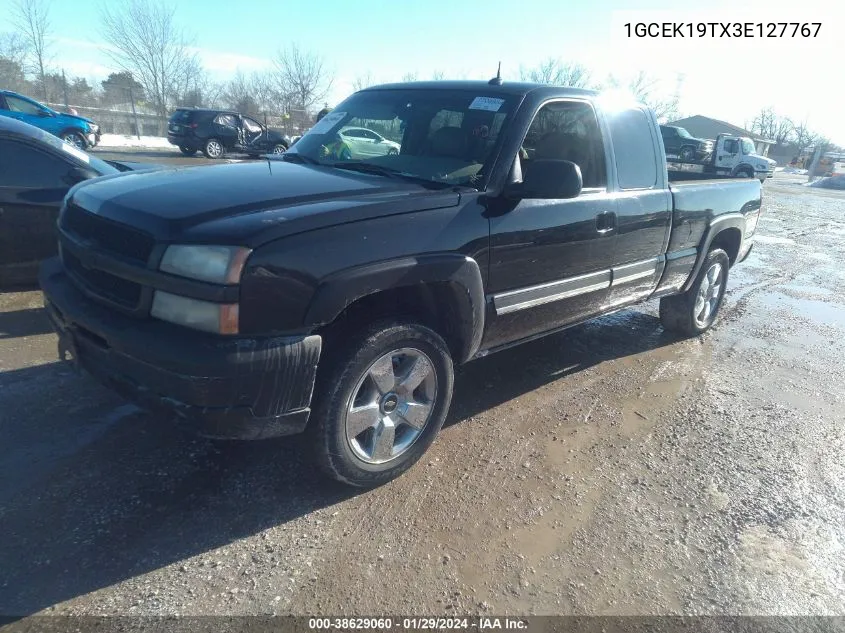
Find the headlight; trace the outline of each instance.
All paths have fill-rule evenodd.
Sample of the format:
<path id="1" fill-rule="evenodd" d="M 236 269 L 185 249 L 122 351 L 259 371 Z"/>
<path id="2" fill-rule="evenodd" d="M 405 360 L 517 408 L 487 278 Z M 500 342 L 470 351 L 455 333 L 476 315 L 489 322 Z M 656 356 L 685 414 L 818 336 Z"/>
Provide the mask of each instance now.
<path id="1" fill-rule="evenodd" d="M 184 277 L 207 282 L 223 284 L 235 284 L 239 283 L 242 270 L 251 250 L 243 247 L 186 245 L 172 245 L 167 248 L 159 266 L 161 271 Z"/>
<path id="2" fill-rule="evenodd" d="M 176 324 L 200 330 L 221 334 L 237 334 L 239 315 L 238 304 L 222 304 L 203 301 L 180 296 L 161 291 L 155 291 L 151 311 L 153 317 Z"/>
<path id="3" fill-rule="evenodd" d="M 91 123 L 90 125 L 89 123 L 89 129 L 90 133 L 92 133 L 96 134 L 99 130 L 99 126 L 95 124 Z"/>

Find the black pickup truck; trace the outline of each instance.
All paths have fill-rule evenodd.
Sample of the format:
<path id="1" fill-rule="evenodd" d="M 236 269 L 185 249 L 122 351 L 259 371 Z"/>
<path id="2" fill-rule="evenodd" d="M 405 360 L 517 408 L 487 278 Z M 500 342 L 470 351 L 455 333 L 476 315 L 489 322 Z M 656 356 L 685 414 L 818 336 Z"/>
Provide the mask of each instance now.
<path id="1" fill-rule="evenodd" d="M 320 121 L 284 155 L 250 163 L 185 168 L 101 178 L 70 190 L 59 219 L 60 256 L 43 264 L 40 279 L 63 359 L 68 352 L 84 369 L 133 400 L 195 424 L 205 436 L 257 439 L 307 431 L 319 463 L 332 477 L 357 486 L 377 485 L 403 472 L 428 449 L 446 417 L 453 391 L 453 366 L 657 296 L 663 327 L 690 336 L 709 329 L 722 303 L 730 268 L 748 255 L 761 207 L 761 186 L 757 179 L 669 184 L 659 128 L 653 113 L 641 105 L 606 99 L 592 91 L 494 82 L 427 82 L 378 86 L 354 93 Z M 399 153 L 362 157 L 348 151 L 339 132 L 348 127 L 372 129 L 401 146 Z"/>

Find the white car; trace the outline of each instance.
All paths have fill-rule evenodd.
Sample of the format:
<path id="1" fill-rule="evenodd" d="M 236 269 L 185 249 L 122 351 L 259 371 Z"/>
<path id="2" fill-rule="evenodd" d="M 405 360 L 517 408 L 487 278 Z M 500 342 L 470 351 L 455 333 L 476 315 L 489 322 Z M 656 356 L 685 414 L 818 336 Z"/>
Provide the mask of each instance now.
<path id="1" fill-rule="evenodd" d="M 376 132 L 367 128 L 355 127 L 342 128 L 339 133 L 349 148 L 354 157 L 379 156 L 399 153 L 400 145 L 393 141 L 387 139 Z"/>

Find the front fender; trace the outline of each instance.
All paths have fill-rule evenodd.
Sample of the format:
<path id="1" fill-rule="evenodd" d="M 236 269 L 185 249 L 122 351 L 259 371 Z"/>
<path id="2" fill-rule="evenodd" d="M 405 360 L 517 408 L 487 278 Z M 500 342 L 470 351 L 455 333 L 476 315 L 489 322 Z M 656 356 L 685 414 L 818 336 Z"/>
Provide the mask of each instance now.
<path id="1" fill-rule="evenodd" d="M 450 297 L 460 322 L 462 347 L 459 361 L 463 362 L 474 356 L 480 346 L 485 326 L 485 306 L 482 276 L 478 263 L 472 258 L 460 254 L 446 253 L 410 257 L 359 266 L 336 273 L 322 280 L 306 312 L 305 327 L 312 328 L 331 323 L 352 303 L 374 293 L 434 283 L 447 284 L 451 291 Z"/>

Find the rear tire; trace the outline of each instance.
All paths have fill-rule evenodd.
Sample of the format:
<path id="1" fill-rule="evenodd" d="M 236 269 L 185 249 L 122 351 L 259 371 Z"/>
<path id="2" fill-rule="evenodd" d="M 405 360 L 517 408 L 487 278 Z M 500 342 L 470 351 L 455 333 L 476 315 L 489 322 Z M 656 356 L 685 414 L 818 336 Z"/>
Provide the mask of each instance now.
<path id="1" fill-rule="evenodd" d="M 681 160 L 686 161 L 692 161 L 695 157 L 696 151 L 694 147 L 686 146 L 681 148 L 679 156 Z"/>
<path id="2" fill-rule="evenodd" d="M 186 156 L 193 156 L 196 154 L 197 150 L 198 149 L 194 149 L 183 146 L 180 146 L 179 149 L 182 154 Z"/>
<path id="3" fill-rule="evenodd" d="M 358 487 L 374 487 L 396 478 L 412 466 L 427 450 L 442 427 L 451 402 L 454 377 L 453 366 L 447 345 L 437 333 L 419 324 L 401 321 L 383 321 L 374 324 L 350 339 L 345 347 L 325 358 L 326 370 L 319 377 L 315 397 L 316 404 L 309 429 L 317 462 L 327 475 L 343 483 Z"/>
<path id="4" fill-rule="evenodd" d="M 660 301 L 659 311 L 661 322 L 666 330 L 683 334 L 687 336 L 697 336 L 708 330 L 716 320 L 718 312 L 722 304 L 727 283 L 730 263 L 727 253 L 723 249 L 715 248 L 709 252 L 691 288 L 682 294 L 663 297 Z"/>
<path id="5" fill-rule="evenodd" d="M 203 148 L 203 154 L 210 159 L 221 159 L 225 154 L 225 148 L 222 142 L 217 139 L 213 138 L 206 142 Z"/>

